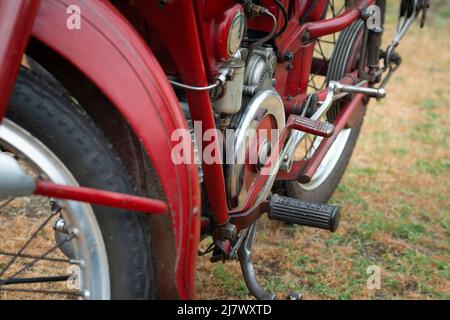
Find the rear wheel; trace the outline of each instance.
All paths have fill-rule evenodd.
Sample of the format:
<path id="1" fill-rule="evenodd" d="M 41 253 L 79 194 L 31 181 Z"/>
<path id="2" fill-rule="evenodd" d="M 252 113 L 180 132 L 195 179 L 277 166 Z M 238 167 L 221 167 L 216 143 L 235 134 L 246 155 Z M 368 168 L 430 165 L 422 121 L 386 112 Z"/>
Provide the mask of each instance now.
<path id="1" fill-rule="evenodd" d="M 154 297 L 154 276 L 148 218 L 145 214 L 69 201 L 58 201 L 50 209 L 48 197 L 28 197 L 0 202 L 0 296 L 5 299 L 46 298 L 139 299 L 150 299 Z M 77 103 L 66 92 L 47 83 L 29 70 L 21 70 L 16 85 L 4 123 L 0 127 L 0 143 L 1 151 L 17 158 L 24 169 L 31 174 L 56 183 L 83 186 L 131 194 L 135 191 L 132 184 L 116 153 L 103 135 Z"/>
<path id="2" fill-rule="evenodd" d="M 320 203 L 327 202 L 336 188 L 345 171 L 357 141 L 362 124 L 362 120 L 354 124 L 351 128 L 347 128 L 341 131 L 309 183 L 302 183 L 295 181 L 290 181 L 286 183 L 286 190 L 288 195 L 297 198 Z M 333 44 L 333 39 L 318 41 L 318 48 L 317 52 L 323 60 L 327 66 L 327 72 L 325 77 L 321 77 L 313 74 L 310 79 L 310 93 L 318 91 L 326 87 L 329 81 L 341 79 L 347 73 L 356 70 L 358 63 L 364 25 L 363 21 L 357 21 L 340 34 L 332 51 L 331 58 L 327 59 L 325 45 L 326 43 Z M 322 138 L 308 135 L 300 145 L 296 152 L 296 160 L 302 160 L 309 161 L 314 154 L 321 142 Z M 326 120 L 333 123 L 336 119 L 341 109 L 341 103 L 337 102 L 331 107 L 326 116 Z"/>

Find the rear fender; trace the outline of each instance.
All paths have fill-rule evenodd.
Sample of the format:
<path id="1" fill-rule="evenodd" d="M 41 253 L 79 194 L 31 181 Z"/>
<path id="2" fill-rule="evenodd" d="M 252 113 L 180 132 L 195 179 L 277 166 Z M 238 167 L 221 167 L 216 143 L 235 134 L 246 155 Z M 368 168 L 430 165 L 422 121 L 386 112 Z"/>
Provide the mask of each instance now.
<path id="1" fill-rule="evenodd" d="M 176 283 L 177 293 L 172 294 L 183 299 L 195 298 L 195 266 L 200 230 L 200 199 L 199 182 L 195 165 L 176 165 L 172 162 L 171 153 L 176 142 L 171 142 L 170 138 L 173 131 L 180 128 L 187 129 L 186 122 L 176 97 L 162 69 L 146 44 L 119 12 L 108 1 L 54 0 L 42 0 L 31 35 L 62 56 L 78 69 L 97 86 L 126 120 L 145 149 L 158 175 L 170 209 L 176 250 Z M 81 12 L 81 28 L 71 30 L 65 25 L 69 16 L 65 11 L 72 5 L 80 6 Z"/>

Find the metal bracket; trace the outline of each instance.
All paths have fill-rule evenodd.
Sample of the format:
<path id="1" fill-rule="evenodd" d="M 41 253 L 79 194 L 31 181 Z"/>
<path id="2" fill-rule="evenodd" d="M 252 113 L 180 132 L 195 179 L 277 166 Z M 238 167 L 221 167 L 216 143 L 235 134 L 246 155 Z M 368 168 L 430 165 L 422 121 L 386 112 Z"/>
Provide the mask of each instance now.
<path id="1" fill-rule="evenodd" d="M 348 85 L 342 84 L 338 82 L 334 82 L 334 93 L 338 94 L 339 93 L 343 92 L 347 93 L 351 93 L 362 94 L 377 98 L 378 100 L 386 97 L 386 93 L 385 89 L 381 87 L 379 88 L 372 88 L 364 87 L 360 85 Z"/>

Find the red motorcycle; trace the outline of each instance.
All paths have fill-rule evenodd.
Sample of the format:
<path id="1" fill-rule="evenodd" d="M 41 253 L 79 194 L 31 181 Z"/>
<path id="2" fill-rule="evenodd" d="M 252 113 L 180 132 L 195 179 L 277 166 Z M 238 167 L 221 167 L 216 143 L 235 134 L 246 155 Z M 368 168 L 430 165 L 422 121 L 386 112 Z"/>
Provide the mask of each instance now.
<path id="1" fill-rule="evenodd" d="M 385 50 L 380 49 L 386 0 L 99 0 L 0 0 L 0 200 L 0 294 L 6 298 L 28 297 L 109 299 L 196 298 L 195 277 L 197 254 L 210 254 L 212 262 L 239 259 L 249 291 L 258 299 L 272 299 L 276 296 L 258 285 L 252 261 L 252 247 L 258 219 L 266 212 L 270 219 L 333 231 L 339 226 L 340 208 L 326 204 L 343 174 L 357 140 L 369 98 L 384 99 L 386 83 L 402 60 L 395 50 L 410 24 L 420 15 L 424 23 L 428 6 L 427 0 L 401 0 L 398 25 L 392 45 Z M 199 253 L 199 240 L 211 237 L 211 246 Z M 289 294 L 289 299 L 299 299 L 299 294 Z"/>

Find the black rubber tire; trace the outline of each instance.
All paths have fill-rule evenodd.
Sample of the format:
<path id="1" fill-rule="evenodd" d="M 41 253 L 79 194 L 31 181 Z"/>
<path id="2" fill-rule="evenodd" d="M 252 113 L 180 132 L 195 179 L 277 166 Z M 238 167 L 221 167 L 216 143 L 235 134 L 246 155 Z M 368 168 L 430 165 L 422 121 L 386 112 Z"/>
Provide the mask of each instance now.
<path id="1" fill-rule="evenodd" d="M 328 202 L 338 185 L 347 167 L 359 136 L 363 121 L 362 118 L 360 122 L 354 125 L 347 142 L 333 170 L 325 181 L 315 189 L 311 190 L 307 190 L 302 188 L 300 183 L 293 181 L 286 182 L 285 190 L 288 196 L 314 202 L 323 203 Z M 356 42 L 357 36 L 361 31 L 365 24 L 361 21 L 357 21 L 340 34 L 332 55 L 329 65 L 330 65 L 326 79 L 327 83 L 332 80 L 339 80 L 346 74 L 348 67 L 348 61 L 347 57 L 352 50 L 353 46 L 361 44 Z M 337 110 L 330 110 L 327 115 L 329 121 L 333 121 L 337 113 Z M 338 109 L 340 106 L 333 106 L 332 108 Z"/>
<path id="2" fill-rule="evenodd" d="M 7 118 L 26 130 L 48 147 L 65 165 L 74 176 L 80 185 L 89 187 L 130 194 L 134 194 L 134 188 L 117 154 L 100 130 L 96 127 L 89 117 L 67 92 L 50 84 L 28 69 L 21 69 L 8 109 Z M 148 217 L 144 214 L 100 206 L 93 206 L 106 248 L 110 274 L 111 298 L 127 300 L 142 299 L 152 299 L 155 295 L 155 284 Z"/>

